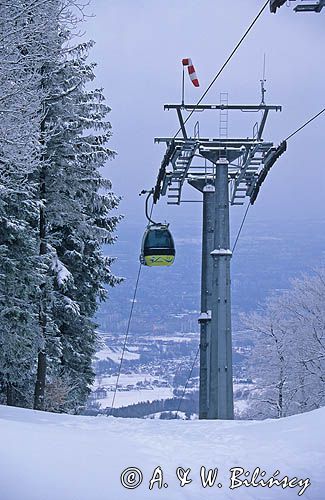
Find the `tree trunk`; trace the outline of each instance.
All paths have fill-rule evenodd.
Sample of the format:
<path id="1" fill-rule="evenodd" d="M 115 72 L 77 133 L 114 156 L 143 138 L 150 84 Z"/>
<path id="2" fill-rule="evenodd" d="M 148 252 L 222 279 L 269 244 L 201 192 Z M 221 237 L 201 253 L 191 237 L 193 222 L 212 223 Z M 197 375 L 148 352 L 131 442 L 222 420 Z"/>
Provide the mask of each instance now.
<path id="1" fill-rule="evenodd" d="M 278 386 L 278 418 L 282 418 L 284 416 L 283 405 L 283 398 L 284 396 L 283 391 L 285 382 L 284 375 L 284 368 L 283 370 L 284 362 L 284 358 L 281 354 L 280 357 L 280 361 L 281 365 L 280 372 L 280 378 Z"/>
<path id="2" fill-rule="evenodd" d="M 34 398 L 34 409 L 39 410 L 43 410 L 44 408 L 45 388 L 46 382 L 46 368 L 47 364 L 46 355 L 46 337 L 47 315 L 46 311 L 47 299 L 46 281 L 40 287 L 41 294 L 40 298 L 39 317 L 40 334 L 42 339 L 42 348 L 38 355 L 37 378 L 36 378 Z M 40 186 L 39 191 L 40 199 L 39 226 L 40 248 L 39 253 L 41 257 L 47 253 L 46 234 L 46 214 L 45 210 L 46 194 L 46 177 L 45 166 L 42 166 L 40 173 Z M 44 119 L 41 124 L 41 133 L 43 133 L 45 129 Z M 41 137 L 41 143 L 44 141 Z"/>
<path id="3" fill-rule="evenodd" d="M 9 382 L 8 381 L 6 388 L 6 404 L 9 406 L 15 406 L 15 402 L 14 389 L 11 383 Z"/>
<path id="4" fill-rule="evenodd" d="M 34 403 L 34 409 L 39 410 L 43 410 L 44 408 L 45 387 L 46 377 L 46 353 L 42 350 L 38 355 L 37 377 L 35 386 Z"/>

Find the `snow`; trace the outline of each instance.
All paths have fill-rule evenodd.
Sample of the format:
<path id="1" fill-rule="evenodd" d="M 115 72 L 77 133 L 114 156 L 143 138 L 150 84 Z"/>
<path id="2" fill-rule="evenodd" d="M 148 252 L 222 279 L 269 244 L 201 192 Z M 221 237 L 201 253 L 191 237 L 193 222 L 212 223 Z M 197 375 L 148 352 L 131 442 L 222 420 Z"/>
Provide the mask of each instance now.
<path id="1" fill-rule="evenodd" d="M 162 336 L 164 335 L 156 336 L 158 335 L 151 336 L 151 340 L 157 342 L 189 342 L 193 341 L 193 336 L 192 336 L 188 333 L 187 332 L 185 337 L 184 333 L 181 337 L 175 336 Z M 198 335 L 196 332 L 195 335 L 195 339 L 196 339 Z"/>
<path id="2" fill-rule="evenodd" d="M 219 248 L 221 249 L 216 249 L 211 252 L 212 257 L 213 256 L 215 255 L 224 256 L 230 256 L 232 255 L 232 251 L 229 249 Z"/>
<path id="3" fill-rule="evenodd" d="M 243 413 L 244 411 L 248 410 L 249 405 L 249 401 L 245 399 L 241 399 L 239 400 L 235 400 L 234 402 L 234 406 L 235 412 L 239 415 Z"/>
<path id="4" fill-rule="evenodd" d="M 143 402 L 172 398 L 173 396 L 173 389 L 170 385 L 168 387 L 156 385 L 160 383 L 166 383 L 165 379 L 158 376 L 154 376 L 147 373 L 135 373 L 125 374 L 121 373 L 119 380 L 119 389 L 116 394 L 114 405 L 114 408 L 117 408 Z M 99 387 L 107 390 L 107 397 L 99 399 L 97 401 L 103 410 L 104 409 L 111 406 L 116 383 L 116 375 L 104 376 L 106 375 L 96 377 L 93 387 L 95 389 Z M 145 386 L 137 387 L 135 386 L 139 383 L 145 384 Z"/>
<path id="5" fill-rule="evenodd" d="M 325 434 L 324 430 L 325 408 L 308 413 L 279 420 L 253 421 L 204 421 L 116 419 L 112 417 L 85 417 L 46 413 L 9 407 L 0 406 L 0 470 L 1 500 L 127 500 L 141 500 L 158 498 L 164 500 L 201 500 L 205 499 L 275 500 L 300 498 L 297 493 L 303 489 L 301 485 L 290 489 L 245 486 L 230 490 L 230 468 L 240 466 L 251 472 L 258 466 L 266 471 L 265 481 L 279 469 L 281 478 L 286 475 L 291 479 L 295 476 L 303 481 L 309 478 L 311 483 L 301 497 L 305 500 L 324 500 L 325 480 L 324 468 L 325 450 Z M 119 475 L 128 467 L 141 468 L 143 475 L 143 483 L 132 491 L 122 486 Z M 223 485 L 221 490 L 217 485 L 203 489 L 200 479 L 200 467 L 219 468 L 218 481 Z M 169 486 L 159 490 L 156 483 L 149 491 L 149 481 L 158 465 L 163 469 L 163 482 Z M 191 468 L 190 476 L 192 483 L 181 488 L 176 475 L 176 467 Z"/>
<path id="6" fill-rule="evenodd" d="M 172 398 L 173 396 L 173 388 L 156 388 L 154 389 L 134 389 L 122 391 L 121 390 L 117 391 L 114 403 L 114 408 L 118 408 L 142 402 L 151 402 L 157 400 Z M 108 393 L 106 398 L 96 400 L 100 403 L 100 407 L 103 409 L 111 407 L 114 392 L 112 391 Z"/>
<path id="7" fill-rule="evenodd" d="M 109 359 L 115 363 L 119 363 L 121 358 L 122 352 L 122 347 L 121 349 L 115 348 L 104 348 L 97 352 L 96 351 L 95 359 L 100 360 L 104 360 Z M 139 354 L 133 350 L 131 353 L 131 349 L 126 349 L 123 356 L 124 360 L 137 360 L 140 358 L 140 354 Z"/>
<path id="8" fill-rule="evenodd" d="M 175 418 L 186 420 L 186 414 L 185 412 L 173 410 L 174 411 L 162 412 L 158 412 L 151 414 L 148 415 L 143 418 L 148 419 L 160 419 L 161 415 L 165 413 L 172 414 L 174 417 Z M 190 417 L 193 419 L 197 418 L 196 414 L 194 417 L 194 415 Z"/>
<path id="9" fill-rule="evenodd" d="M 121 373 L 119 380 L 119 386 L 134 385 L 139 382 L 147 382 L 149 383 L 155 380 L 164 380 L 158 376 L 154 376 L 147 373 L 128 373 L 130 374 Z M 104 376 L 99 375 L 95 380 L 94 387 L 99 387 L 97 386 L 106 387 L 111 389 L 115 388 L 117 376 L 115 375 L 102 375 Z"/>
<path id="10" fill-rule="evenodd" d="M 59 286 L 63 285 L 71 278 L 71 274 L 58 257 L 56 253 L 56 250 L 51 247 L 52 253 L 52 270 L 55 272 Z"/>

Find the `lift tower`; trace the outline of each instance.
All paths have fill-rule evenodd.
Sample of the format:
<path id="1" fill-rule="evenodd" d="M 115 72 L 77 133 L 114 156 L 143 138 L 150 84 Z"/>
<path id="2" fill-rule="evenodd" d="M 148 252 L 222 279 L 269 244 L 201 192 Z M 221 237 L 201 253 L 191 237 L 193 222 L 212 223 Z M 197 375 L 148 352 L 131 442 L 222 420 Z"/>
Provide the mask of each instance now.
<path id="1" fill-rule="evenodd" d="M 270 167 L 281 153 L 274 147 L 272 142 L 265 142 L 262 138 L 269 111 L 281 111 L 281 106 L 257 105 L 232 105 L 223 103 L 214 105 L 196 105 L 176 104 L 164 105 L 166 110 L 176 110 L 182 136 L 154 138 L 156 143 L 166 143 L 166 151 L 162 161 L 153 195 L 155 204 L 161 196 L 167 195 L 167 204 L 180 205 L 182 201 L 182 189 L 185 181 L 202 193 L 203 205 L 202 261 L 201 286 L 200 343 L 200 372 L 199 419 L 234 419 L 233 398 L 232 361 L 231 305 L 231 294 L 230 267 L 232 255 L 230 239 L 229 209 L 231 205 L 243 205 L 246 197 L 253 203 Z M 227 138 L 221 132 L 224 126 L 219 128 L 219 138 L 199 137 L 199 122 L 195 125 L 193 135 L 189 137 L 183 117 L 183 112 L 208 111 L 220 110 L 221 115 L 232 111 L 255 112 L 262 112 L 260 123 L 256 123 L 251 138 Z M 202 158 L 205 163 L 199 167 L 196 163 L 198 158 Z"/>
<path id="2" fill-rule="evenodd" d="M 325 6 L 325 0 L 310 1 L 308 0 L 301 0 L 304 2 L 309 2 L 307 3 L 301 3 L 294 8 L 295 13 L 296 12 L 311 12 L 320 13 Z M 282 6 L 287 3 L 287 0 L 270 0 L 270 10 L 272 13 L 276 13 L 278 9 Z M 296 1 L 294 0 L 289 0 L 292 1 Z"/>

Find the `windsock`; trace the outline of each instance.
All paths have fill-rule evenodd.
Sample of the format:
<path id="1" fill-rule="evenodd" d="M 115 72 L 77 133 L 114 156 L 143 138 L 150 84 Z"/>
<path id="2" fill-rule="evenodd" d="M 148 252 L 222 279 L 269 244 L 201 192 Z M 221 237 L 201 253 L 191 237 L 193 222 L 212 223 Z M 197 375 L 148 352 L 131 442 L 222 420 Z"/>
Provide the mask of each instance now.
<path id="1" fill-rule="evenodd" d="M 199 87 L 199 82 L 196 74 L 195 69 L 190 58 L 186 58 L 182 60 L 182 62 L 183 66 L 187 66 L 189 75 L 192 82 L 195 87 Z"/>

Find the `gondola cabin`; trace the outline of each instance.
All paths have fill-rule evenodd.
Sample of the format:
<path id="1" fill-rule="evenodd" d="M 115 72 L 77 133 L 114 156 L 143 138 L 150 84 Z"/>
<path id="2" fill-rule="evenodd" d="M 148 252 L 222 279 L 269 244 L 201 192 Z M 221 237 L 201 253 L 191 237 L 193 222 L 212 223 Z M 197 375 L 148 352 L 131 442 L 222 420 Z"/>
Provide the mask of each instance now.
<path id="1" fill-rule="evenodd" d="M 171 266 L 175 259 L 175 248 L 173 238 L 168 228 L 168 224 L 150 224 L 145 231 L 142 242 L 140 261 L 144 266 Z"/>

